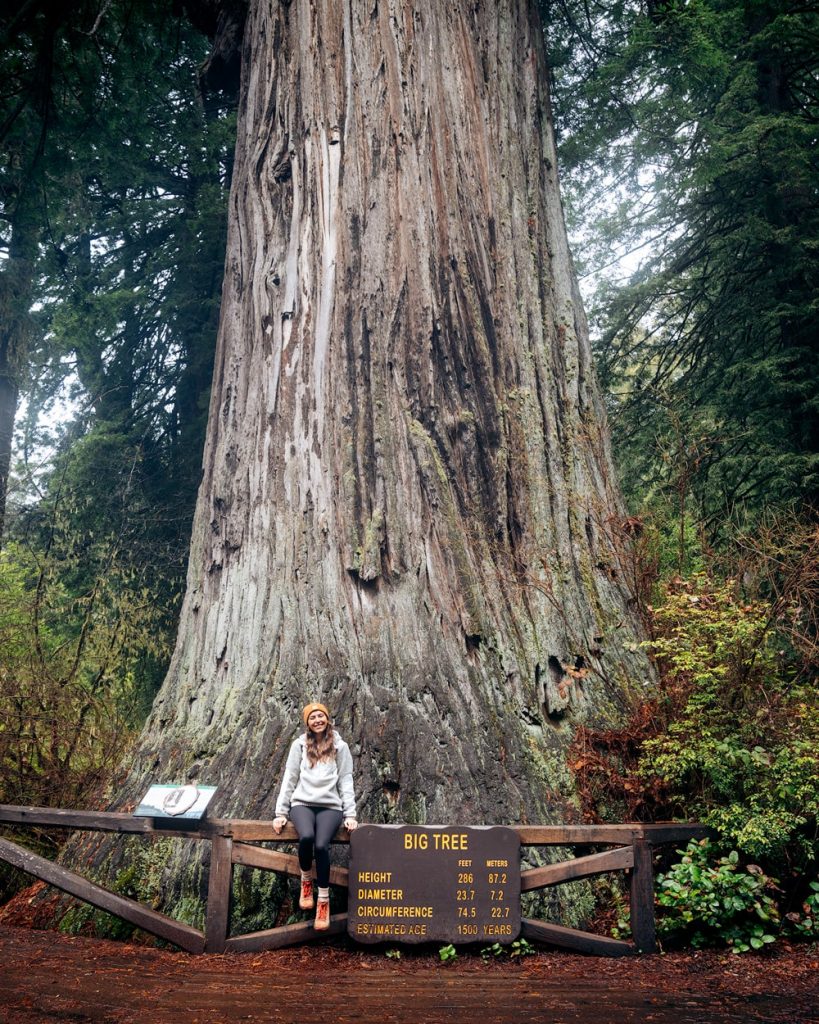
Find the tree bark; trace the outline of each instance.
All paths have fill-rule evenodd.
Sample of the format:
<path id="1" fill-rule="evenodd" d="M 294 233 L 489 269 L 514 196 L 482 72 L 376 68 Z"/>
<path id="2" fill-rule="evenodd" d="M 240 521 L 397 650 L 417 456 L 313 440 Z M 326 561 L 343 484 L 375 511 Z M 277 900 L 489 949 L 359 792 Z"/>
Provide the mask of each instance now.
<path id="1" fill-rule="evenodd" d="M 31 321 L 29 311 L 32 303 L 33 269 L 36 252 L 38 231 L 31 201 L 32 187 L 21 184 L 11 219 L 8 258 L 4 269 L 0 276 L 0 547 L 5 535 L 8 489 L 15 420 L 20 390 L 27 374 Z"/>
<path id="2" fill-rule="evenodd" d="M 569 256 L 559 196 L 541 29 L 534 6 L 522 0 L 366 0 L 276 3 L 252 2 L 245 30 L 238 133 L 220 330 L 205 455 L 177 646 L 123 791 L 131 797 L 153 780 L 192 778 L 219 786 L 215 813 L 270 817 L 284 759 L 306 700 L 326 701 L 355 754 L 361 818 L 371 821 L 462 822 L 546 821 L 565 817 L 572 799 L 562 757 L 577 719 L 612 722 L 651 676 L 634 643 L 636 630 L 610 530 L 619 513 L 601 400 L 594 381 L 587 331 Z"/>

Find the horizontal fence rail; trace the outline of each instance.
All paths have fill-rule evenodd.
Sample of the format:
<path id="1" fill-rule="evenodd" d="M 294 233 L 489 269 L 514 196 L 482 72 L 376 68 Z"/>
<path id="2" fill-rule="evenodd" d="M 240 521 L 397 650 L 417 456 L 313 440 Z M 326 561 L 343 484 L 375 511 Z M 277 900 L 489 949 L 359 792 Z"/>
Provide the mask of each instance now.
<path id="1" fill-rule="evenodd" d="M 332 915 L 329 929 L 318 934 L 309 921 L 238 936 L 229 935 L 233 866 L 240 865 L 300 877 L 297 857 L 253 844 L 262 842 L 292 845 L 299 837 L 290 823 L 277 834 L 271 820 L 207 819 L 198 822 L 138 817 L 125 813 L 0 805 L 0 824 L 11 826 L 42 826 L 113 833 L 172 836 L 211 842 L 211 851 L 205 933 L 95 884 L 7 839 L 0 838 L 0 859 L 87 903 L 104 910 L 191 953 L 212 952 L 245 952 L 275 949 L 346 931 L 347 914 Z M 713 831 L 699 824 L 664 823 L 652 824 L 629 823 L 593 825 L 504 825 L 518 834 L 522 846 L 613 847 L 611 849 L 521 871 L 521 892 L 528 892 L 612 871 L 628 871 L 633 942 L 626 942 L 542 921 L 524 918 L 521 925 L 522 937 L 570 949 L 609 957 L 656 951 L 652 860 L 654 847 L 711 836 Z M 349 878 L 347 868 L 332 866 L 330 884 L 347 889 Z M 349 843 L 349 833 L 342 827 L 334 838 L 335 843 Z"/>

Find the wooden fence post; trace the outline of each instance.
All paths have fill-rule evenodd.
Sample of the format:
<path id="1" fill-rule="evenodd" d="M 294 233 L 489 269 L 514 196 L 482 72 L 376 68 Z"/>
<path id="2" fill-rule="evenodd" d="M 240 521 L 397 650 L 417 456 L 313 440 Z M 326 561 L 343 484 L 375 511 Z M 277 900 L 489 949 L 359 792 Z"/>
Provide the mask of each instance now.
<path id="1" fill-rule="evenodd" d="M 653 846 L 644 839 L 635 839 L 633 843 L 634 859 L 630 882 L 630 915 L 632 935 L 637 952 L 652 953 L 657 951 L 653 883 Z"/>
<path id="2" fill-rule="evenodd" d="M 212 839 L 205 935 L 205 952 L 224 952 L 230 924 L 230 909 L 232 882 L 232 839 L 227 836 L 216 835 Z"/>

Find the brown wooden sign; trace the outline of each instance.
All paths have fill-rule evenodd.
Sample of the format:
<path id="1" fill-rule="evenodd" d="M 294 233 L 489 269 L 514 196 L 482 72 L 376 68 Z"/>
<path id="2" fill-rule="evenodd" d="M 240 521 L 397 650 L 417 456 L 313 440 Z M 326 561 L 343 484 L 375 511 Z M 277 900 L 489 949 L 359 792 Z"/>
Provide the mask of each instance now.
<path id="1" fill-rule="evenodd" d="M 365 943 L 390 942 L 419 943 L 425 941 L 511 943 L 520 933 L 520 839 L 515 831 L 503 827 L 362 825 L 351 835 L 348 910 L 348 933 L 357 941 Z"/>

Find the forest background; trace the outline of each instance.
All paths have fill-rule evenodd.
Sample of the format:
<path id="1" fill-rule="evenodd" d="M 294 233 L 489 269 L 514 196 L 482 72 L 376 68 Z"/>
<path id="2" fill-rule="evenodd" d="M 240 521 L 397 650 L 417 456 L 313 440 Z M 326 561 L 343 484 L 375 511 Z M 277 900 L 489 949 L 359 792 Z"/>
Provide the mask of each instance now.
<path id="1" fill-rule="evenodd" d="M 811 937 L 819 930 L 817 633 L 819 461 L 819 202 L 819 6 L 761 0 L 543 1 L 564 205 L 586 299 L 628 515 L 619 527 L 661 684 L 622 727 L 605 732 L 579 728 L 570 756 L 579 816 L 588 821 L 691 817 L 715 826 L 719 839 L 693 849 L 659 876 L 658 893 L 665 935 L 759 949 L 783 932 Z M 170 658 L 183 587 L 206 420 L 221 289 L 235 119 L 231 69 L 212 61 L 202 77 L 209 41 L 168 1 L 23 5 L 0 18 L 4 72 L 0 86 L 0 700 L 0 802 L 71 807 L 97 804 L 150 707 Z M 0 875 L 7 896 L 21 879 Z"/>

